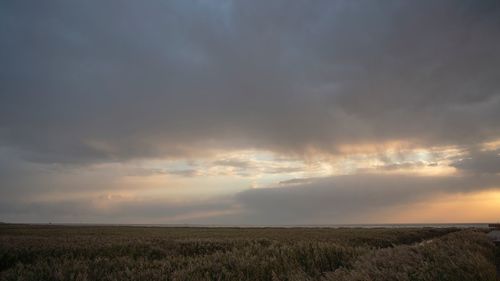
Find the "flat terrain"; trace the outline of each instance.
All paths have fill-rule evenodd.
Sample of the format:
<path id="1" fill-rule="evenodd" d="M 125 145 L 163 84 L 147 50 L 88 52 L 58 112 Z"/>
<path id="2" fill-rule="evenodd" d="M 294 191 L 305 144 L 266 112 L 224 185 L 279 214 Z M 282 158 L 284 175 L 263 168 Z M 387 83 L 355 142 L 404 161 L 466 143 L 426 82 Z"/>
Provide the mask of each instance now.
<path id="1" fill-rule="evenodd" d="M 496 280 L 495 260 L 499 253 L 483 231 L 452 228 L 291 228 L 180 228 L 156 227 L 92 226 L 18 225 L 0 224 L 0 280 L 361 280 Z"/>

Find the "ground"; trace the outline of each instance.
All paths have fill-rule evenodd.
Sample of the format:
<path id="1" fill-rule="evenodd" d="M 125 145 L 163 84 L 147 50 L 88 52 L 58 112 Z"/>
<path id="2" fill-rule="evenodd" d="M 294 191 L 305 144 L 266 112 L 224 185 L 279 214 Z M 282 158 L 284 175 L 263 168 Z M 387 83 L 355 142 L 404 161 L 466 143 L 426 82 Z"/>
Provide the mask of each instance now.
<path id="1" fill-rule="evenodd" d="M 179 228 L 157 227 L 25 225 L 1 224 L 0 229 L 0 280 L 271 280 L 454 280 L 496 280 L 495 264 L 500 252 L 486 235 L 485 230 L 449 228 L 252 228 Z"/>

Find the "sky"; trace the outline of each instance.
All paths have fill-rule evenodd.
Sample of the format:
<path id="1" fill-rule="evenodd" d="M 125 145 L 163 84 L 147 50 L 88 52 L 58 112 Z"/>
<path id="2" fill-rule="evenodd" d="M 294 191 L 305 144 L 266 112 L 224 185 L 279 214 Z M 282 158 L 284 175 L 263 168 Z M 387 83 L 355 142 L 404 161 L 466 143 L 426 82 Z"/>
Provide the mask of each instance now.
<path id="1" fill-rule="evenodd" d="M 344 0 L 306 1 L 180 1 L 97 1 L 1 1 L 0 15 L 0 222 L 192 224 L 242 225 L 296 225 L 390 223 L 445 223 L 487 222 L 500 220 L 500 2 L 495 0 L 351 1 Z"/>

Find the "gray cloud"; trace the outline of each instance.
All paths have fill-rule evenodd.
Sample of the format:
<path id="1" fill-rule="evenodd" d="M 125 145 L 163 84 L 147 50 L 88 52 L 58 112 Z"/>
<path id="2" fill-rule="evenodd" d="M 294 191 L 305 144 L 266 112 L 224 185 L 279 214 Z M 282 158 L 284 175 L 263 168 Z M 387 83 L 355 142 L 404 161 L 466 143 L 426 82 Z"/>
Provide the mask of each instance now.
<path id="1" fill-rule="evenodd" d="M 298 160 L 310 150 L 336 154 L 343 145 L 404 141 L 419 146 L 455 145 L 470 151 L 469 157 L 459 160 L 437 157 L 449 161 L 461 172 L 456 177 L 432 177 L 359 175 L 283 182 L 280 188 L 252 190 L 239 193 L 232 199 L 170 205 L 160 200 L 122 202 L 107 213 L 107 219 L 157 217 L 167 213 L 177 216 L 187 215 L 192 211 L 220 212 L 239 206 L 241 213 L 212 218 L 214 222 L 282 223 L 307 222 L 312 219 L 333 222 L 358 218 L 361 214 L 429 198 L 438 193 L 468 192 L 498 186 L 498 151 L 482 152 L 471 149 L 480 143 L 500 138 L 500 2 L 495 0 L 391 1 L 380 3 L 369 1 L 217 1 L 95 1 L 75 2 L 55 1 L 0 2 L 0 192 L 2 217 L 26 214 L 39 219 L 68 214 L 96 217 L 102 214 L 89 203 L 91 199 L 74 199 L 79 191 L 91 193 L 119 188 L 116 179 L 122 176 L 168 174 L 191 177 L 204 168 L 187 165 L 171 168 L 138 169 L 93 170 L 96 165 L 155 158 L 175 158 L 192 159 L 222 150 L 243 149 L 261 149 Z M 301 167 L 259 166 L 237 159 L 227 159 L 209 164 L 233 167 L 238 175 L 250 175 L 254 172 L 270 174 L 300 171 Z M 395 159 L 381 159 L 384 170 L 417 167 L 430 164 L 400 155 Z M 66 194 L 66 200 L 40 201 L 41 194 Z"/>
<path id="2" fill-rule="evenodd" d="M 472 150 L 467 158 L 459 159 L 450 165 L 462 171 L 475 173 L 480 174 L 493 174 L 500 173 L 500 150 L 480 151 L 476 150 Z"/>
<path id="3" fill-rule="evenodd" d="M 253 164 L 248 161 L 246 161 L 238 159 L 223 159 L 221 160 L 217 160 L 213 162 L 214 165 L 219 166 L 224 166 L 243 169 L 249 168 Z"/>
<path id="4" fill-rule="evenodd" d="M 377 169 L 386 170 L 390 171 L 393 170 L 403 169 L 416 168 L 421 168 L 427 166 L 436 166 L 436 163 L 427 164 L 421 161 L 418 161 L 414 162 L 409 162 L 395 163 L 377 166 Z"/>
<path id="5" fill-rule="evenodd" d="M 102 196 L 98 198 L 86 198 L 42 201 L 38 200 L 30 201 L 8 201 L 0 200 L 0 213 L 3 219 L 15 222 L 39 222 L 43 223 L 52 222 L 120 223 L 169 223 L 197 221 L 199 223 L 206 219 L 207 216 L 218 216 L 219 219 L 224 217 L 224 212 L 229 212 L 234 208 L 231 201 L 226 198 L 220 198 L 208 200 L 197 200 L 186 202 L 174 202 L 164 199 L 131 199 L 123 198 Z M 99 204 L 105 204 L 106 208 L 99 208 Z"/>
<path id="6" fill-rule="evenodd" d="M 333 152 L 341 143 L 376 142 L 398 139 L 421 144 L 470 144 L 498 137 L 500 113 L 500 54 L 500 10 L 498 1 L 451 1 L 389 1 L 384 3 L 340 1 L 317 1 L 313 3 L 256 1 L 248 2 L 139 2 L 89 1 L 78 3 L 64 1 L 11 3 L 0 3 L 0 37 L 3 41 L 0 51 L 0 144 L 18 149 L 27 159 L 40 162 L 83 163 L 166 156 L 175 157 L 201 153 L 210 148 L 259 148 L 296 153 L 312 148 Z"/>
<path id="7" fill-rule="evenodd" d="M 368 223 L 367 219 L 377 213 L 427 201 L 445 195 L 465 194 L 500 188 L 500 175 L 423 176 L 358 174 L 354 175 L 319 178 L 297 179 L 281 183 L 279 187 L 253 189 L 240 192 L 233 196 L 221 196 L 208 199 L 196 199 L 180 202 L 173 202 L 165 198 L 131 198 L 105 195 L 98 197 L 85 197 L 78 199 L 55 199 L 51 200 L 29 199 L 0 200 L 0 216 L 11 221 L 60 222 L 85 222 L 172 223 L 220 224 L 245 225 L 333 224 L 354 223 Z"/>
<path id="8" fill-rule="evenodd" d="M 237 196 L 237 200 L 247 212 L 246 221 L 251 221 L 263 224 L 297 224 L 320 223 L 367 223 L 362 220 L 371 214 L 400 206 L 405 206 L 431 199 L 444 194 L 456 194 L 474 192 L 492 188 L 500 188 L 500 177 L 494 175 L 486 176 L 421 176 L 399 175 L 381 175 L 359 174 L 360 175 L 337 176 L 325 178 L 307 179 L 285 182 L 290 187 L 254 189 L 241 192 Z"/>
<path id="9" fill-rule="evenodd" d="M 188 177 L 196 176 L 198 174 L 198 170 L 194 169 L 195 168 L 179 169 L 159 169 L 155 168 L 151 169 L 140 168 L 136 168 L 131 171 L 130 175 L 135 176 L 141 176 L 162 175 L 174 175 Z"/>

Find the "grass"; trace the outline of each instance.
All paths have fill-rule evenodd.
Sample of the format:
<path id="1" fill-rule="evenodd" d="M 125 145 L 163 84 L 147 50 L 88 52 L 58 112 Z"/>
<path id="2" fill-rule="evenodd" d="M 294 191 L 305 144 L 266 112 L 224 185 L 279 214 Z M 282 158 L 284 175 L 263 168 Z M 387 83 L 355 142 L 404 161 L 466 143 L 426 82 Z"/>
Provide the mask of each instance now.
<path id="1" fill-rule="evenodd" d="M 495 248 L 482 232 L 469 230 L 426 228 L 377 229 L 347 228 L 334 229 L 324 228 L 190 228 L 79 226 L 36 226 L 0 224 L 0 280 L 267 280 L 271 281 L 278 280 L 495 280 Z"/>

